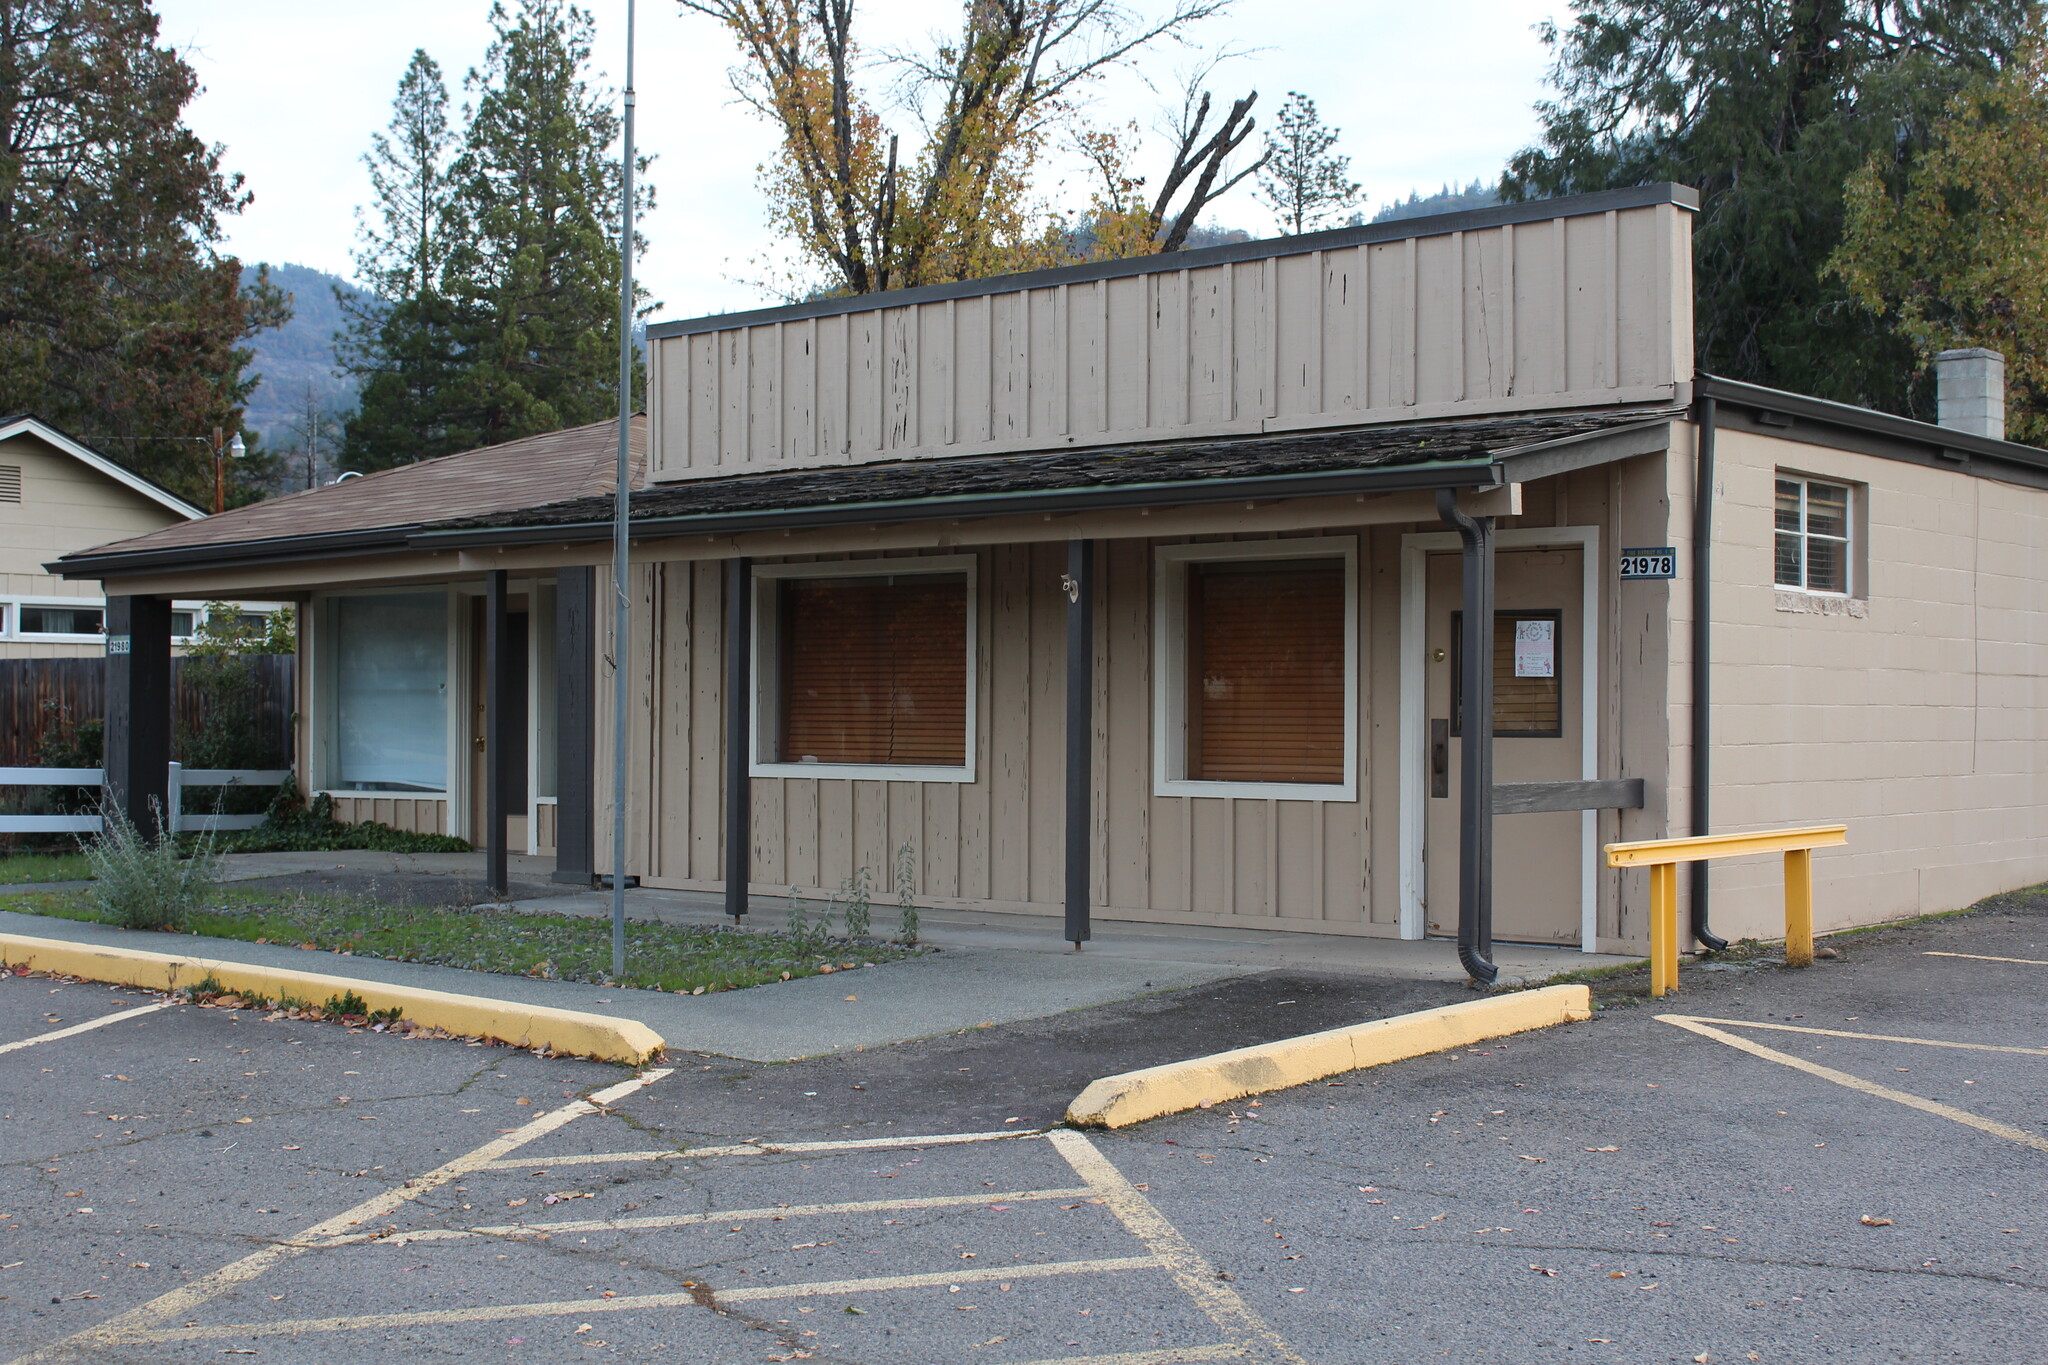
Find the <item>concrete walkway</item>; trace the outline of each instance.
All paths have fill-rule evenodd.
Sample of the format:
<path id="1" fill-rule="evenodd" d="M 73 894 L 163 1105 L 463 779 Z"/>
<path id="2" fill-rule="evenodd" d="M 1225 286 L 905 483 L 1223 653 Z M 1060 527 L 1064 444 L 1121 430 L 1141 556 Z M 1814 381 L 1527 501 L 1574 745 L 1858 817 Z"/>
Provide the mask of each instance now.
<path id="1" fill-rule="evenodd" d="M 1421 981 L 1461 981 L 1454 944 L 1439 940 L 1412 941 L 1117 922 L 1102 924 L 1081 953 L 1058 938 L 1058 923 L 1029 915 L 922 910 L 921 937 L 942 951 L 902 962 L 699 997 L 528 978 L 270 945 L 135 932 L 47 917 L 0 912 L 0 931 L 287 967 L 638 1019 L 662 1034 L 672 1047 L 757 1062 L 784 1061 L 1041 1018 L 1154 993 L 1270 971 L 1310 970 Z M 481 855 L 333 851 L 229 855 L 226 879 L 368 891 L 380 883 L 415 903 L 469 904 L 480 900 Z M 610 893 L 572 890 L 548 883 L 552 859 L 516 857 L 509 868 L 520 909 L 602 918 L 610 914 Z M 1566 972 L 1630 961 L 1554 948 L 1498 945 L 1502 984 L 1530 984 Z M 634 888 L 627 893 L 627 914 L 636 920 L 695 925 L 725 923 L 716 895 Z M 763 898 L 750 910 L 748 928 L 781 928 L 787 903 Z M 877 929 L 893 928 L 894 906 L 875 906 Z"/>

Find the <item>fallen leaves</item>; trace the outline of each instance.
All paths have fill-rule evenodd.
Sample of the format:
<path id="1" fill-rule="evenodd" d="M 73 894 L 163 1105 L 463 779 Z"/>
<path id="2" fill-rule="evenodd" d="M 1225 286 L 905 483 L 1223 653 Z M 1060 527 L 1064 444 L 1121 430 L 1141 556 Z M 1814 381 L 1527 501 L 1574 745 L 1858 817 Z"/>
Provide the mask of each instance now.
<path id="1" fill-rule="evenodd" d="M 1861 1217 L 1859 1221 L 1863 1226 L 1878 1227 L 1889 1226 L 1893 1225 L 1893 1219 L 1878 1217 L 1866 1214 Z"/>
<path id="2" fill-rule="evenodd" d="M 1559 1272 L 1553 1268 L 1547 1268 L 1540 1265 L 1532 1264 L 1529 1268 L 1531 1271 L 1547 1277 L 1556 1277 Z"/>

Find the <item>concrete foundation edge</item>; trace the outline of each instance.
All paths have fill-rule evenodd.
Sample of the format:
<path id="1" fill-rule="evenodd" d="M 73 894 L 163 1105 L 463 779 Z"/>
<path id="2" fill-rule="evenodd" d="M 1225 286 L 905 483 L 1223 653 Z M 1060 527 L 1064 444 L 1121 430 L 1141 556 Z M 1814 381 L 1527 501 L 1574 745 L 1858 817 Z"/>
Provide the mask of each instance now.
<path id="1" fill-rule="evenodd" d="M 249 965 L 224 960 L 0 934 L 0 966 L 20 967 L 164 992 L 190 986 L 211 977 L 228 991 L 268 999 L 294 998 L 316 1006 L 352 990 L 374 1010 L 398 1009 L 403 1017 L 417 1024 L 465 1036 L 485 1038 L 515 1046 L 638 1066 L 663 1051 L 665 1039 L 639 1021 L 296 970 Z"/>
<path id="2" fill-rule="evenodd" d="M 1284 1089 L 1334 1075 L 1455 1048 L 1489 1039 L 1585 1019 L 1592 1015 L 1590 989 L 1581 983 L 1493 996 L 1101 1078 L 1088 1085 L 1067 1109 L 1066 1121 L 1077 1126 L 1119 1128 L 1172 1113 Z"/>

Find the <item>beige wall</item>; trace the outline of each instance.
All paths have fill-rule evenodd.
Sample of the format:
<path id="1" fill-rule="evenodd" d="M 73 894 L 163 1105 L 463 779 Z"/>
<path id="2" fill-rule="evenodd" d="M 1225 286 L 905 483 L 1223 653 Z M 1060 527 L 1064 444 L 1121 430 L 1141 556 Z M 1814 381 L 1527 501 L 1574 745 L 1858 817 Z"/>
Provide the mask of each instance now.
<path id="1" fill-rule="evenodd" d="M 1714 812 L 1716 831 L 1846 821 L 1850 844 L 1815 855 L 1817 923 L 1827 928 L 1963 907 L 1988 894 L 2048 879 L 2048 559 L 2048 493 L 1939 469 L 1755 434 L 1724 431 L 1719 438 L 1714 650 L 1716 658 Z M 1779 468 L 1858 485 L 1868 573 L 1834 615 L 1805 610 L 1821 603 L 1772 588 L 1773 480 Z M 1716 920 L 1724 935 L 1782 933 L 1777 860 L 1756 859 L 1716 868 Z"/>
<path id="2" fill-rule="evenodd" d="M 1670 398 L 1691 375 L 1689 212 L 1669 204 L 1458 232 L 1419 226 L 1417 237 L 1186 269 L 1134 263 L 1132 275 L 984 294 L 655 339 L 651 358 L 652 479 L 662 482 L 756 470 L 1309 428 Z"/>
<path id="3" fill-rule="evenodd" d="M 26 433 L 0 441 L 0 464 L 20 467 L 22 495 L 20 502 L 0 502 L 0 594 L 16 597 L 99 600 L 99 583 L 68 581 L 45 572 L 42 565 L 62 555 L 155 530 L 183 520 L 178 514 Z M 0 658 L 99 656 L 105 652 L 103 644 L 19 641 L 0 638 Z"/>
<path id="4" fill-rule="evenodd" d="M 1399 933 L 1400 538 L 1409 531 L 1441 532 L 1438 522 L 1312 528 L 1283 534 L 1357 537 L 1360 800 L 1312 801 L 1153 795 L 1152 648 L 1154 546 L 1191 540 L 1266 539 L 1270 533 L 1101 542 L 1096 677 L 1094 900 L 1099 917 L 1389 936 Z M 981 624 L 975 781 L 962 784 L 756 777 L 752 783 L 755 893 L 823 893 L 864 863 L 888 897 L 895 848 L 916 846 L 921 903 L 1058 914 L 1063 887 L 1064 544 L 975 547 Z M 649 564 L 635 569 L 632 869 L 650 885 L 709 890 L 722 884 L 723 562 Z M 1645 776 L 1654 792 L 1652 810 L 1599 816 L 1601 840 L 1661 835 L 1663 770 L 1661 593 L 1647 588 L 1642 599 L 1602 591 L 1603 776 Z M 1618 505 L 1631 543 L 1663 543 L 1662 460 L 1648 457 L 1530 486 L 1515 526 L 1598 525 L 1606 563 Z M 1617 941 L 1641 929 L 1623 920 L 1619 873 L 1601 873 L 1601 935 Z M 609 808 L 599 810 L 599 843 L 607 844 Z M 597 791 L 611 790 L 602 754 Z"/>
<path id="5" fill-rule="evenodd" d="M 333 798 L 335 818 L 342 823 L 350 824 L 374 821 L 407 832 L 434 834 L 447 834 L 447 800 L 438 798 L 353 797 L 336 794 Z"/>

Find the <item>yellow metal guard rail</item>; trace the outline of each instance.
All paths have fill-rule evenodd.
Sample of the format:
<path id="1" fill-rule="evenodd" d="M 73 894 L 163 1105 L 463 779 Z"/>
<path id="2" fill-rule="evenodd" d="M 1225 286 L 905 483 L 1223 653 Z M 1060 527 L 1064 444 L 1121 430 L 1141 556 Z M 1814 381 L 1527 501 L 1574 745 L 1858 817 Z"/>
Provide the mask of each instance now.
<path id="1" fill-rule="evenodd" d="M 1784 853 L 1786 922 L 1785 953 L 1787 966 L 1810 966 L 1813 960 L 1812 917 L 1812 849 L 1847 844 L 1847 826 L 1839 824 L 1772 831 L 1618 843 L 1604 846 L 1609 867 L 1648 866 L 1651 879 L 1651 995 L 1658 998 L 1677 989 L 1679 954 L 1677 923 L 1676 868 L 1678 863 L 1778 852 Z"/>

